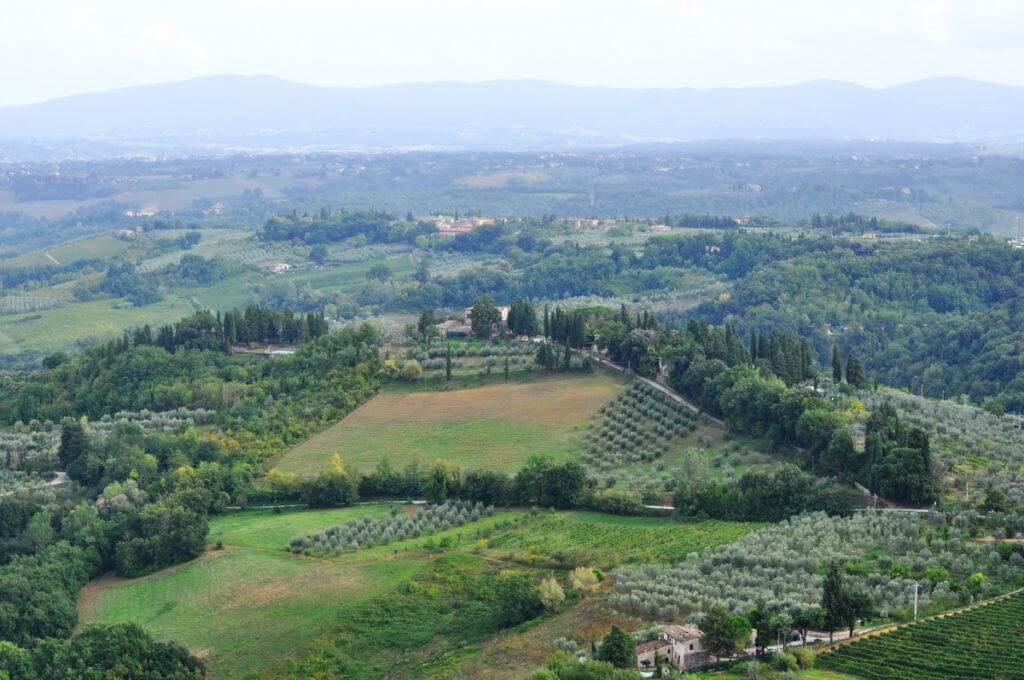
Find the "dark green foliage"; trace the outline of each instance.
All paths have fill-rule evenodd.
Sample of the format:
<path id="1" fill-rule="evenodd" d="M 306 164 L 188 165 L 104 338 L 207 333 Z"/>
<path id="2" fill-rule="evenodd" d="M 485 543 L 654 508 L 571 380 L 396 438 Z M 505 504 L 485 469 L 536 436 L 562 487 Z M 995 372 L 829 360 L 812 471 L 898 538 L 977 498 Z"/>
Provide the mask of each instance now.
<path id="1" fill-rule="evenodd" d="M 617 625 L 613 625 L 609 632 L 605 635 L 598 649 L 597 658 L 619 668 L 635 668 L 635 661 L 634 648 L 635 642 L 632 636 L 627 633 Z"/>
<path id="2" fill-rule="evenodd" d="M 356 501 L 358 497 L 357 485 L 349 475 L 339 470 L 322 471 L 315 477 L 303 483 L 301 491 L 302 500 L 311 508 L 321 508 L 338 507 L 350 505 Z"/>
<path id="3" fill-rule="evenodd" d="M 745 647 L 752 628 L 750 622 L 743 616 L 732 615 L 723 607 L 717 604 L 708 608 L 702 617 L 699 625 L 702 632 L 701 643 L 708 652 L 720 658 L 729 658 L 735 653 L 737 649 Z"/>
<path id="4" fill-rule="evenodd" d="M 895 409 L 891 404 L 886 403 L 875 409 L 867 421 L 865 433 L 865 468 L 862 476 L 869 488 L 883 497 L 902 502 L 922 504 L 933 501 L 935 495 L 935 473 L 932 467 L 929 438 L 926 433 L 918 428 L 910 428 L 901 422 Z"/>
<path id="5" fill-rule="evenodd" d="M 821 608 L 823 615 L 824 629 L 828 631 L 831 639 L 834 630 L 845 627 L 849 629 L 851 637 L 857 620 L 871 612 L 872 608 L 871 598 L 864 594 L 845 587 L 843 583 L 842 572 L 838 563 L 832 562 L 827 567 L 823 585 Z"/>
<path id="6" fill-rule="evenodd" d="M 847 382 L 855 387 L 864 387 L 867 383 L 867 379 L 859 359 L 852 352 L 848 355 L 846 367 L 846 378 Z"/>
<path id="7" fill-rule="evenodd" d="M 54 544 L 37 554 L 15 557 L 0 569 L 0 639 L 27 646 L 35 640 L 48 637 L 64 638 L 70 634 L 77 622 L 76 600 L 78 592 L 95 573 L 98 566 L 96 556 L 62 541 Z"/>
<path id="8" fill-rule="evenodd" d="M 831 356 L 831 364 L 833 381 L 837 384 L 843 382 L 843 369 L 838 347 L 833 346 Z"/>
<path id="9" fill-rule="evenodd" d="M 516 335 L 534 336 L 538 334 L 539 330 L 536 311 L 528 300 L 519 298 L 513 301 L 510 306 L 507 323 L 508 330 L 512 333 Z"/>
<path id="10" fill-rule="evenodd" d="M 581 500 L 586 481 L 584 470 L 579 464 L 572 461 L 556 465 L 549 457 L 533 455 L 516 475 L 513 483 L 515 497 L 520 504 L 564 509 L 573 507 Z"/>
<path id="11" fill-rule="evenodd" d="M 205 547 L 208 528 L 206 517 L 185 508 L 160 502 L 145 506 L 123 525 L 121 537 L 115 548 L 114 567 L 118 574 L 126 576 L 138 576 L 155 571 L 163 567 L 191 560 L 200 555 Z"/>
<path id="12" fill-rule="evenodd" d="M 823 510 L 833 514 L 849 514 L 853 508 L 851 497 L 833 483 L 816 481 L 810 476 L 792 465 L 784 465 L 773 473 L 747 472 L 736 482 L 728 483 L 705 479 L 679 486 L 673 496 L 673 503 L 680 515 L 751 521 L 780 521 L 805 511 Z"/>
<path id="13" fill-rule="evenodd" d="M 797 329 L 811 341 L 814 356 L 825 357 L 837 341 L 885 384 L 909 388 L 927 396 L 967 394 L 977 402 L 993 396 L 1011 411 L 1024 411 L 1024 365 L 1015 346 L 1024 325 L 1024 305 L 1020 305 L 1019 292 L 1024 286 L 1024 253 L 993 237 L 929 239 L 871 244 L 829 238 L 788 240 L 752 235 L 708 239 L 723 248 L 713 256 L 699 253 L 699 243 L 675 244 L 673 250 L 689 252 L 687 261 L 721 272 L 740 246 L 757 253 L 751 264 L 730 275 L 739 276 L 730 301 L 705 304 L 695 314 L 712 322 L 738 317 L 741 328 L 766 327 Z M 650 251 L 659 254 L 669 246 L 650 244 Z"/>
<path id="14" fill-rule="evenodd" d="M 514 573 L 498 577 L 494 585 L 495 600 L 500 606 L 498 613 L 498 619 L 501 627 L 510 627 L 531 619 L 542 613 L 544 608 L 539 595 L 538 589 L 531 576 L 521 573 Z"/>
<path id="15" fill-rule="evenodd" d="M 317 219 L 303 219 L 296 216 L 279 215 L 267 220 L 260 238 L 266 241 L 290 240 L 310 244 L 340 242 L 355 236 L 362 235 L 371 243 L 413 243 L 417 236 L 436 234 L 436 228 L 433 224 L 395 221 L 393 216 L 377 212 L 321 212 Z"/>
<path id="16" fill-rule="evenodd" d="M 10 671 L 12 680 L 108 680 L 112 678 L 138 680 L 200 680 L 206 676 L 203 662 L 189 653 L 186 649 L 172 642 L 157 642 L 137 624 L 126 623 L 106 626 L 92 626 L 68 640 L 46 640 L 35 648 L 25 652 L 19 662 L 17 673 Z M 0 650 L 0 673 L 5 669 L 5 655 Z"/>
<path id="17" fill-rule="evenodd" d="M 471 311 L 469 315 L 473 335 L 478 338 L 485 339 L 490 338 L 494 333 L 498 327 L 501 321 L 501 316 L 492 299 L 487 296 L 482 296 L 474 301 Z"/>

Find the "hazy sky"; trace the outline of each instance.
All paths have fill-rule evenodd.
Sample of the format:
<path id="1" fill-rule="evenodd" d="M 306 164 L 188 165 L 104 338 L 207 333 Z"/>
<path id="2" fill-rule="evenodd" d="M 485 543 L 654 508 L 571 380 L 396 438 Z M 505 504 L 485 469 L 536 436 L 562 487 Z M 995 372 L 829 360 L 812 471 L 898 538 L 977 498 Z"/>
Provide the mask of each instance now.
<path id="1" fill-rule="evenodd" d="M 26 103 L 68 94 L 221 73 L 263 73 L 321 85 L 362 85 L 431 80 L 471 81 L 504 78 L 537 78 L 577 84 L 640 87 L 771 85 L 826 78 L 882 86 L 926 77 L 953 75 L 1024 86 L 1024 0 L 514 0 L 287 0 L 0 0 L 0 105 Z"/>

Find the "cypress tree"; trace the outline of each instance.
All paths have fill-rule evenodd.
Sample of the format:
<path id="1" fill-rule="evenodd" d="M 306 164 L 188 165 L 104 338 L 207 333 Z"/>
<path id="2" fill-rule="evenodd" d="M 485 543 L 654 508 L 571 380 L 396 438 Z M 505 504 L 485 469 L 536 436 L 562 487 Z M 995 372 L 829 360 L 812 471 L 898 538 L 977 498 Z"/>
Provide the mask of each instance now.
<path id="1" fill-rule="evenodd" d="M 843 373 L 842 364 L 837 346 L 833 346 L 831 362 L 833 379 L 837 384 L 843 381 Z"/>
<path id="2" fill-rule="evenodd" d="M 446 382 L 450 382 L 452 374 L 452 370 L 451 347 L 449 343 L 446 349 L 445 364 L 445 368 Z"/>
<path id="3" fill-rule="evenodd" d="M 851 352 L 848 356 L 846 368 L 846 378 L 848 383 L 856 387 L 860 387 L 866 384 L 867 380 L 862 365 L 855 355 Z"/>

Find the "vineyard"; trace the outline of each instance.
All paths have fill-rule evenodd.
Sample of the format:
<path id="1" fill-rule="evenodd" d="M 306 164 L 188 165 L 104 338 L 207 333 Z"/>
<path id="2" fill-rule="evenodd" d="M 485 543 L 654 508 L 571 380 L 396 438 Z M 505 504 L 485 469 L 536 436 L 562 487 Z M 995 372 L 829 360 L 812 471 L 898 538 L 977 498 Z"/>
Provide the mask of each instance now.
<path id="1" fill-rule="evenodd" d="M 689 553 L 736 540 L 761 526 L 757 524 L 711 520 L 686 522 L 677 522 L 663 518 L 623 517 L 590 513 L 563 513 L 555 515 L 545 515 L 521 527 L 490 539 L 489 547 L 527 561 L 552 561 L 567 565 L 590 565 L 606 567 L 628 562 L 672 561 L 684 558 Z"/>
<path id="2" fill-rule="evenodd" d="M 1019 594 L 1014 596 L 958 614 L 929 620 L 888 633 L 850 643 L 820 657 L 819 666 L 870 680 L 1024 680 L 1024 595 Z"/>

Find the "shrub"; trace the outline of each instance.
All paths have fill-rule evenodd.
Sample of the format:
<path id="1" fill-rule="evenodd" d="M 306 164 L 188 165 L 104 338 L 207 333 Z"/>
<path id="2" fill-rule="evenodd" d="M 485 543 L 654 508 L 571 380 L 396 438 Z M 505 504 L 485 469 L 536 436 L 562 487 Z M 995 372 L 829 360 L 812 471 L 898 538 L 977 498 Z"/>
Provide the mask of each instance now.
<path id="1" fill-rule="evenodd" d="M 565 594 L 559 583 L 552 577 L 548 577 L 541 582 L 539 588 L 539 593 L 540 599 L 545 608 L 550 609 L 554 609 L 565 600 Z"/>

